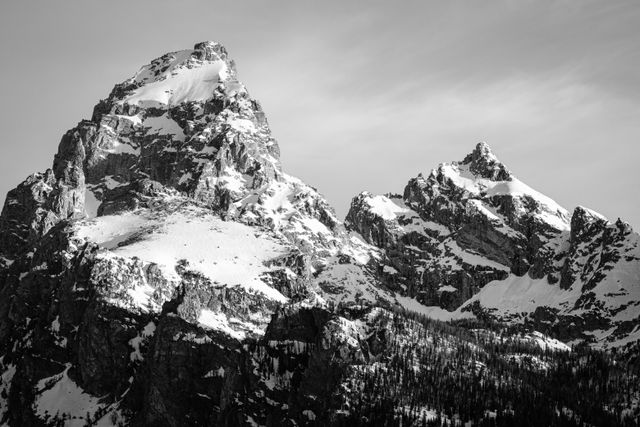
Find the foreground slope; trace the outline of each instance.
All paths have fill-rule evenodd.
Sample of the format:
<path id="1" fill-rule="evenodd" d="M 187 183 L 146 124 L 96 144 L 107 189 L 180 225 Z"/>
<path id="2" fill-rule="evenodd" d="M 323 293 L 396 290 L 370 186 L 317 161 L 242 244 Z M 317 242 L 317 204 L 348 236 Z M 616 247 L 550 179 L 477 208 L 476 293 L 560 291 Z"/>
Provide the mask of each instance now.
<path id="1" fill-rule="evenodd" d="M 386 285 L 406 298 L 398 298 L 403 304 L 443 318 L 459 318 L 474 315 L 512 323 L 527 323 L 566 340 L 585 340 L 604 347 L 621 346 L 640 340 L 640 236 L 621 220 L 613 222 L 586 208 L 578 207 L 571 214 L 554 201 L 521 182 L 502 164 L 485 143 L 480 143 L 463 161 L 440 164 L 426 177 L 421 175 L 410 180 L 402 195 L 375 196 L 364 192 L 354 199 L 347 217 L 347 225 L 370 243 L 384 249 L 385 257 L 378 269 Z M 414 300 L 432 308 L 421 308 Z"/>

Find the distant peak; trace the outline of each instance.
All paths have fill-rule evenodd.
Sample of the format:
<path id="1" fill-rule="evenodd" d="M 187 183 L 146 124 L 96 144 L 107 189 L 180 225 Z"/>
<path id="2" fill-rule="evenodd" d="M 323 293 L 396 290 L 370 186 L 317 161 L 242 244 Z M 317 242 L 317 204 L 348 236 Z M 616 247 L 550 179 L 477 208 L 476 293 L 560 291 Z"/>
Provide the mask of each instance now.
<path id="1" fill-rule="evenodd" d="M 221 49 L 225 50 L 224 46 L 220 43 L 216 41 L 207 40 L 195 44 L 194 46 L 194 50 L 199 50 L 208 48 L 215 49 Z"/>
<path id="2" fill-rule="evenodd" d="M 485 159 L 489 161 L 499 162 L 498 158 L 496 157 L 491 148 L 486 142 L 479 142 L 471 153 L 466 156 L 462 163 L 467 164 L 480 159 Z"/>
<path id="3" fill-rule="evenodd" d="M 221 44 L 217 42 L 213 41 L 204 41 L 194 45 L 194 50 L 196 55 L 202 51 L 201 57 L 198 59 L 211 61 L 214 60 L 226 60 L 228 55 L 226 48 Z"/>
<path id="4" fill-rule="evenodd" d="M 606 217 L 592 210 L 582 206 L 577 206 L 574 210 L 571 219 L 571 241 L 578 241 L 583 235 L 587 235 L 593 228 L 600 229 L 604 226 L 609 223 Z"/>
<path id="5" fill-rule="evenodd" d="M 606 223 L 610 221 L 603 215 L 595 211 L 590 209 L 583 206 L 577 206 L 574 210 L 572 217 L 573 220 L 578 221 L 582 223 L 601 222 L 605 222 Z"/>
<path id="6" fill-rule="evenodd" d="M 469 165 L 470 171 L 481 177 L 495 181 L 510 181 L 513 177 L 511 173 L 504 164 L 502 164 L 486 142 L 479 142 L 471 153 L 467 155 L 461 163 L 464 165 Z"/>
<path id="7" fill-rule="evenodd" d="M 496 158 L 492 151 L 490 146 L 486 142 L 482 141 L 475 146 L 474 152 L 476 152 L 483 156 L 492 157 Z"/>

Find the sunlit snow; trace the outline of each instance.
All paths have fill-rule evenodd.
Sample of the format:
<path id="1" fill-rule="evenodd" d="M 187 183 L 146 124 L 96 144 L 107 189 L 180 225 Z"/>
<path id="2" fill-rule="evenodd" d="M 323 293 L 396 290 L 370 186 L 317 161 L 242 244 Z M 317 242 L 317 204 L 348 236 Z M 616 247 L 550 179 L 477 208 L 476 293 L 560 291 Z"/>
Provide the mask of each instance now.
<path id="1" fill-rule="evenodd" d="M 44 418 L 47 416 L 53 417 L 57 415 L 61 416 L 66 415 L 66 421 L 64 425 L 70 427 L 80 427 L 86 425 L 86 418 L 87 414 L 93 418 L 94 414 L 102 407 L 109 406 L 105 403 L 101 403 L 100 397 L 95 397 L 87 393 L 74 382 L 68 375 L 70 364 L 66 368 L 62 373 L 40 380 L 36 386 L 36 395 L 34 405 L 37 416 Z M 110 425 L 109 423 L 105 424 L 109 418 L 108 412 L 96 425 Z"/>
<path id="2" fill-rule="evenodd" d="M 253 292 L 259 292 L 271 299 L 282 301 L 287 300 L 280 292 L 270 287 L 260 279 L 260 275 L 270 269 L 264 263 L 287 252 L 288 248 L 267 234 L 240 223 L 223 221 L 219 217 L 202 212 L 198 214 L 183 212 L 176 212 L 165 217 L 153 215 L 145 211 L 118 215 L 100 217 L 79 224 L 76 229 L 76 236 L 99 244 L 112 256 L 127 258 L 138 258 L 145 262 L 158 264 L 167 278 L 176 282 L 180 280 L 175 268 L 179 260 L 187 260 L 189 269 L 200 273 L 209 278 L 213 283 L 228 286 L 240 285 Z M 146 293 L 144 289 L 132 290 L 141 304 L 148 300 L 150 288 Z"/>
<path id="3" fill-rule="evenodd" d="M 510 180 L 504 181 L 495 181 L 479 177 L 471 172 L 468 165 L 448 164 L 441 164 L 440 169 L 444 176 L 448 178 L 454 185 L 465 190 L 475 197 L 489 197 L 501 195 L 509 195 L 515 197 L 520 197 L 527 196 L 539 203 L 541 207 L 540 211 L 535 213 L 538 218 L 544 222 L 559 230 L 565 230 L 569 229 L 569 213 L 555 201 L 533 189 L 521 181 L 514 177 Z"/>
<path id="4" fill-rule="evenodd" d="M 370 206 L 372 212 L 386 220 L 391 220 L 395 219 L 398 214 L 407 213 L 409 210 L 396 204 L 390 199 L 386 197 L 381 195 L 373 196 L 368 195 L 365 199 L 366 203 Z"/>
<path id="5" fill-rule="evenodd" d="M 150 81 L 148 70 L 143 68 L 135 77 L 135 81 L 146 81 L 144 85 L 135 90 L 129 95 L 123 98 L 120 102 L 148 106 L 153 106 L 159 104 L 167 106 L 177 105 L 189 101 L 203 101 L 212 97 L 214 89 L 218 86 L 220 80 L 226 79 L 228 73 L 226 65 L 223 61 L 206 62 L 190 68 L 182 63 L 190 57 L 192 50 L 176 52 L 176 58 L 167 71 Z"/>

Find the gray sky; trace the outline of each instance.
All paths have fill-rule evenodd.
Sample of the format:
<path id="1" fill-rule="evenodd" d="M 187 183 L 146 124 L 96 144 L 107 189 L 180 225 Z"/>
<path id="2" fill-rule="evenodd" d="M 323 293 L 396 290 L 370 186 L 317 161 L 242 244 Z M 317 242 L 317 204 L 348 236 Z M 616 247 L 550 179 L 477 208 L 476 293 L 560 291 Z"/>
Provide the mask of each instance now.
<path id="1" fill-rule="evenodd" d="M 49 168 L 62 133 L 90 114 L 97 101 L 107 96 L 114 84 L 131 76 L 140 66 L 169 51 L 189 48 L 198 41 L 217 40 L 226 46 L 252 96 L 261 101 L 281 150 L 284 169 L 319 189 L 343 217 L 353 196 L 364 189 L 376 193 L 401 192 L 408 179 L 445 161 L 459 160 L 483 139 L 520 179 L 570 209 L 581 203 L 613 219 L 621 217 L 640 229 L 640 4 L 636 1 L 402 1 L 163 1 L 1 1 L 0 2 L 0 130 L 0 200 L 30 173 Z"/>

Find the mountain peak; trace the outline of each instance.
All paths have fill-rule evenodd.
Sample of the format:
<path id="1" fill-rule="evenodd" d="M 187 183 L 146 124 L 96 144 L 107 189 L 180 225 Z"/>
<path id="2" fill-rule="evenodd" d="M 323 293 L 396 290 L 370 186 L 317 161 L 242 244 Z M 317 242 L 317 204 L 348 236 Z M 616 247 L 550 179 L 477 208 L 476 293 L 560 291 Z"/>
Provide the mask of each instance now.
<path id="1" fill-rule="evenodd" d="M 474 152 L 477 152 L 485 156 L 491 156 L 496 157 L 493 153 L 489 144 L 484 141 L 481 141 L 475 145 L 477 146 L 475 147 Z"/>
<path id="2" fill-rule="evenodd" d="M 197 56 L 200 60 L 213 61 L 220 60 L 225 61 L 230 68 L 234 69 L 234 62 L 229 59 L 227 49 L 221 43 L 214 41 L 204 41 L 194 45 L 194 51 L 193 56 Z"/>
<path id="3" fill-rule="evenodd" d="M 572 241 L 577 241 L 584 235 L 589 233 L 589 230 L 595 228 L 599 230 L 607 224 L 609 223 L 608 219 L 601 214 L 583 206 L 577 206 L 574 210 L 571 219 L 571 237 Z"/>
<path id="4" fill-rule="evenodd" d="M 467 155 L 461 163 L 464 165 L 468 165 L 471 172 L 480 177 L 496 181 L 508 181 L 512 179 L 512 174 L 503 163 L 501 163 L 497 157 L 492 151 L 489 145 L 485 142 L 479 142 L 471 153 Z"/>
<path id="5" fill-rule="evenodd" d="M 57 176 L 69 176 L 75 183 L 82 181 L 75 176 L 83 177 L 86 188 L 84 209 L 90 217 L 138 204 L 137 187 L 147 187 L 148 179 L 161 187 L 189 193 L 199 200 L 225 210 L 252 191 L 280 176 L 279 151 L 259 102 L 251 98 L 245 86 L 237 78 L 234 64 L 223 45 L 212 40 L 194 44 L 193 48 L 166 53 L 143 66 L 130 78 L 116 85 L 109 96 L 96 105 L 91 120 L 81 123 L 63 138 L 54 166 Z"/>
<path id="6" fill-rule="evenodd" d="M 409 180 L 403 195 L 361 193 L 352 203 L 344 226 L 324 198 L 313 188 L 281 170 L 278 147 L 262 109 L 238 79 L 224 46 L 208 40 L 190 48 L 165 54 L 144 66 L 97 105 L 91 120 L 84 120 L 63 136 L 51 170 L 33 175 L 8 194 L 0 218 L 0 425 L 97 424 L 112 425 L 363 424 L 375 419 L 421 424 L 474 423 L 479 415 L 515 425 L 533 420 L 533 424 L 572 424 L 556 410 L 561 407 L 578 422 L 602 425 L 632 424 L 637 413 L 632 396 L 639 395 L 637 374 L 613 394 L 617 379 L 630 373 L 623 353 L 640 343 L 640 291 L 640 236 L 620 221 L 604 224 L 598 214 L 578 206 L 570 230 L 566 210 L 513 176 L 483 142 L 460 162 L 443 163 L 428 175 Z M 603 397 L 598 406 L 562 397 L 584 382 L 584 373 L 600 367 L 612 373 L 585 390 L 586 396 Z M 531 329 L 536 328 L 577 344 L 622 348 L 610 357 L 568 346 Z M 476 384 L 478 380 L 521 387 L 494 387 L 487 399 L 480 387 L 437 387 L 441 384 Z M 528 399 L 553 388 L 559 377 L 567 380 L 556 399 Z M 478 403 L 454 412 L 441 410 L 457 400 Z M 434 383 L 432 372 L 445 373 L 452 357 L 459 368 Z M 466 321 L 441 325 L 425 318 Z M 524 389 L 524 399 L 515 403 L 511 397 Z M 380 384 L 397 393 L 380 392 Z"/>
<path id="7" fill-rule="evenodd" d="M 153 60 L 148 64 L 140 68 L 136 74 L 124 82 L 116 86 L 112 95 L 120 103 L 126 103 L 132 105 L 157 106 L 175 106 L 183 103 L 204 101 L 210 99 L 215 89 L 227 83 L 237 82 L 234 62 L 230 59 L 224 46 L 216 42 L 207 41 L 196 44 L 193 49 L 188 49 L 167 53 Z"/>
<path id="8" fill-rule="evenodd" d="M 195 44 L 193 50 L 209 51 L 214 52 L 220 55 L 227 55 L 227 51 L 225 47 L 220 43 L 216 41 L 207 40 Z"/>
<path id="9" fill-rule="evenodd" d="M 588 221 L 600 221 L 609 222 L 609 220 L 603 215 L 593 210 L 583 206 L 579 205 L 574 209 L 573 216 L 577 216 L 590 219 Z"/>

